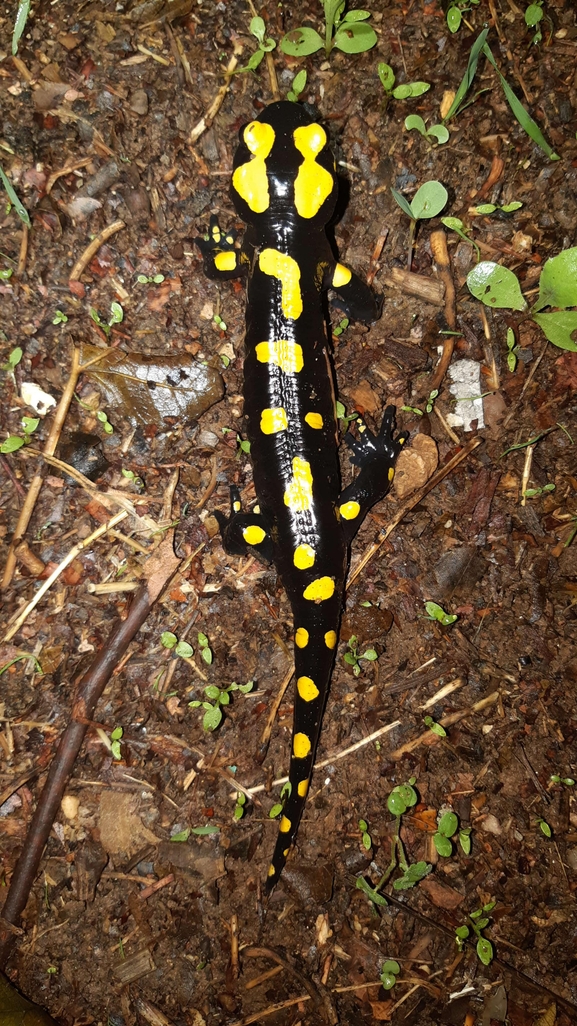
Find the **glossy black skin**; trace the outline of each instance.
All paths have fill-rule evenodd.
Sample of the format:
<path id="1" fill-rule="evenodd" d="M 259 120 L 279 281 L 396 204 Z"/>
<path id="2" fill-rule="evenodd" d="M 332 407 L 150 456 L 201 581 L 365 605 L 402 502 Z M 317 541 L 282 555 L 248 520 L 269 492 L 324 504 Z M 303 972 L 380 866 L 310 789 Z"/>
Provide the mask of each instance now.
<path id="1" fill-rule="evenodd" d="M 257 120 L 273 126 L 276 140 L 266 163 L 271 203 L 264 213 L 255 214 L 233 187 L 232 196 L 237 211 L 249 225 L 234 270 L 217 271 L 213 261 L 217 254 L 234 248 L 231 242 L 213 237 L 217 222 L 211 221 L 212 238 L 197 241 L 204 254 L 205 272 L 211 278 L 226 278 L 248 272 L 244 397 L 259 513 L 239 512 L 238 494 L 234 491 L 230 518 L 219 516 L 225 546 L 234 553 L 250 552 L 273 560 L 291 604 L 295 629 L 304 628 L 310 636 L 306 647 L 295 646 L 295 679 L 310 678 L 318 690 L 318 697 L 305 702 L 296 691 L 293 733 L 310 738 L 310 751 L 305 758 L 291 758 L 289 778 L 292 790 L 284 809 L 284 816 L 267 881 L 268 892 L 275 886 L 296 833 L 306 799 L 298 794 L 298 783 L 310 779 L 336 650 L 327 646 L 324 635 L 333 630 L 338 637 L 348 562 L 348 545 L 369 508 L 389 491 L 389 474 L 405 436 L 393 437 L 394 408 L 387 409 L 380 434 L 375 437 L 362 423 L 359 437 L 345 436 L 353 451 L 352 461 L 362 468 L 358 478 L 341 494 L 333 373 L 326 332 L 322 293 L 331 286 L 337 263 L 324 231 L 333 212 L 337 189 L 333 158 L 328 145 L 315 159 L 333 175 L 333 189 L 314 217 L 304 218 L 295 209 L 293 183 L 304 157 L 294 146 L 293 134 L 295 127 L 317 123 L 303 106 L 285 101 L 266 107 Z M 287 318 L 281 308 L 281 281 L 259 269 L 258 254 L 269 247 L 292 256 L 299 264 L 303 311 L 297 319 Z M 339 304 L 350 316 L 368 322 L 378 318 L 381 305 L 367 286 L 353 274 L 349 283 L 337 290 Z M 292 341 L 303 347 L 303 368 L 297 373 L 285 373 L 276 364 L 258 362 L 255 350 L 259 343 L 281 339 Z M 292 479 L 295 456 L 308 462 L 312 476 L 312 501 L 308 510 L 292 511 L 285 502 L 285 490 Z M 280 407 L 287 412 L 288 430 L 264 435 L 261 429 L 261 410 Z M 311 582 L 325 577 L 334 582 L 333 594 L 319 602 L 303 598 L 303 592 Z M 314 565 L 308 569 L 296 569 L 294 550 L 305 542 L 315 551 Z M 261 545 L 247 546 L 241 533 L 248 523 L 263 527 L 267 534 Z M 342 519 L 338 506 L 351 499 L 359 503 L 360 512 L 353 520 Z M 252 159 L 242 134 L 234 162 L 235 168 Z M 304 418 L 309 411 L 322 414 L 322 429 L 309 427 Z"/>

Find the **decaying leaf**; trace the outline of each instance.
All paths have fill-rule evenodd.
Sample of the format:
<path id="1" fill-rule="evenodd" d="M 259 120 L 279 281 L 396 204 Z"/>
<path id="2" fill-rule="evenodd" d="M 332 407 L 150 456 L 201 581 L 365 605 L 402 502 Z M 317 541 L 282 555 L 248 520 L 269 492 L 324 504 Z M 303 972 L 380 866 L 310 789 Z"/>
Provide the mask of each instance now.
<path id="1" fill-rule="evenodd" d="M 109 349 L 99 362 L 92 365 L 86 372 L 97 384 L 102 396 L 102 404 L 109 414 L 114 411 L 134 424 L 142 426 L 153 424 L 164 426 L 164 418 L 171 417 L 188 422 L 194 420 L 223 397 L 224 387 L 222 378 L 217 370 L 193 360 L 185 354 L 181 356 L 159 356 L 125 352 L 117 349 Z M 82 362 L 86 363 L 103 351 L 87 344 L 82 346 Z"/>

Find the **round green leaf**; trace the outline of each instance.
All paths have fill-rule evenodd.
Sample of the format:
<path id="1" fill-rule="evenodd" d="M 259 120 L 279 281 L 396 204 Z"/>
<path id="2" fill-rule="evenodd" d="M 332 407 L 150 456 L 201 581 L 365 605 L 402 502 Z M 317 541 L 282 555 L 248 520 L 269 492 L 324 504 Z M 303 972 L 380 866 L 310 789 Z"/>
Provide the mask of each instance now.
<path id="1" fill-rule="evenodd" d="M 507 268 L 491 261 L 482 261 L 471 270 L 467 277 L 467 284 L 471 293 L 484 304 L 494 308 L 507 308 L 522 311 L 526 309 L 526 304 L 521 292 L 519 282 L 515 274 Z"/>
<path id="2" fill-rule="evenodd" d="M 533 315 L 533 319 L 541 328 L 549 341 L 559 348 L 574 352 L 577 351 L 577 311 L 563 310 L 550 313 L 538 313 Z"/>
<path id="3" fill-rule="evenodd" d="M 462 940 L 466 939 L 469 935 L 469 930 L 468 926 L 464 925 L 456 928 L 455 933 L 457 937 Z"/>
<path id="4" fill-rule="evenodd" d="M 219 687 L 215 685 L 210 685 L 205 688 L 205 693 L 209 699 L 213 700 L 219 700 L 221 692 Z"/>
<path id="5" fill-rule="evenodd" d="M 404 124 L 407 130 L 416 130 L 426 137 L 427 131 L 424 120 L 418 115 L 413 114 L 406 117 Z"/>
<path id="6" fill-rule="evenodd" d="M 394 973 L 388 972 L 383 971 L 380 976 L 380 980 L 384 989 L 388 991 L 392 989 L 396 982 L 396 977 Z"/>
<path id="7" fill-rule="evenodd" d="M 375 649 L 369 648 L 362 654 L 361 658 L 371 661 L 374 661 L 378 659 L 378 654 Z"/>
<path id="8" fill-rule="evenodd" d="M 188 643 L 184 641 L 179 641 L 176 646 L 175 649 L 176 654 L 183 658 L 190 658 L 193 654 L 193 650 L 192 646 Z"/>
<path id="9" fill-rule="evenodd" d="M 489 965 L 493 958 L 493 948 L 491 943 L 485 938 L 480 938 L 477 943 L 476 950 L 480 961 L 485 965 Z"/>
<path id="10" fill-rule="evenodd" d="M 388 797 L 387 802 L 387 808 L 392 815 L 398 816 L 402 815 L 406 810 L 407 806 L 402 797 L 397 791 L 393 791 Z"/>
<path id="11" fill-rule="evenodd" d="M 377 41 L 376 33 L 372 27 L 361 21 L 362 22 L 343 22 L 333 38 L 333 46 L 345 53 L 351 54 L 365 52 L 374 46 Z"/>
<path id="12" fill-rule="evenodd" d="M 324 44 L 322 38 L 314 29 L 306 27 L 301 27 L 290 32 L 284 36 L 281 42 L 280 47 L 283 52 L 291 56 L 302 57 L 310 55 L 318 51 Z"/>
<path id="13" fill-rule="evenodd" d="M 394 86 L 395 78 L 394 72 L 391 66 L 384 62 L 380 62 L 378 65 L 378 74 L 381 82 L 386 92 L 390 92 Z"/>
<path id="14" fill-rule="evenodd" d="M 246 683 L 248 684 L 238 686 L 238 689 L 241 693 L 246 694 L 252 690 L 254 686 L 254 681 L 250 681 Z"/>
<path id="15" fill-rule="evenodd" d="M 453 836 L 456 832 L 458 828 L 458 819 L 454 812 L 446 812 L 441 818 L 438 825 L 439 832 L 448 838 Z"/>
<path id="16" fill-rule="evenodd" d="M 395 960 L 387 960 L 383 965 L 381 971 L 398 975 L 400 972 L 400 967 L 399 963 Z"/>
<path id="17" fill-rule="evenodd" d="M 438 832 L 433 835 L 433 841 L 438 854 L 446 858 L 452 854 L 452 845 L 450 840 L 441 833 Z"/>
<path id="18" fill-rule="evenodd" d="M 208 731 L 213 731 L 219 726 L 222 720 L 222 712 L 219 705 L 216 705 L 207 710 L 203 718 L 203 728 Z"/>
<path id="19" fill-rule="evenodd" d="M 500 209 L 506 213 L 510 213 L 520 209 L 524 204 L 520 201 L 513 201 L 505 205 Z"/>
<path id="20" fill-rule="evenodd" d="M 414 98 L 422 95 L 428 91 L 431 87 L 429 83 L 418 81 L 415 82 L 402 84 L 394 88 L 393 95 L 396 99 L 401 99 Z"/>
<path id="21" fill-rule="evenodd" d="M 454 6 L 449 8 L 446 18 L 448 27 L 451 33 L 456 33 L 461 25 L 462 18 L 462 14 L 459 8 Z"/>
<path id="22" fill-rule="evenodd" d="M 201 651 L 202 658 L 204 662 L 208 665 L 212 665 L 213 657 L 212 651 L 209 647 L 204 647 Z"/>
<path id="23" fill-rule="evenodd" d="M 371 849 L 372 845 L 372 841 L 370 835 L 365 831 L 362 835 L 362 842 L 364 847 L 367 851 Z"/>
<path id="24" fill-rule="evenodd" d="M 430 181 L 423 184 L 416 193 L 411 203 L 412 218 L 417 219 L 432 218 L 438 215 L 444 207 L 448 201 L 448 193 L 444 186 L 438 181 Z"/>
<path id="25" fill-rule="evenodd" d="M 264 20 L 259 15 L 251 19 L 249 27 L 250 32 L 256 37 L 259 42 L 262 42 L 264 39 L 266 28 Z"/>
<path id="26" fill-rule="evenodd" d="M 534 27 L 543 19 L 543 12 L 540 4 L 535 3 L 530 5 L 525 12 L 525 19 L 526 25 L 530 28 Z"/>
<path id="27" fill-rule="evenodd" d="M 24 439 L 18 436 L 9 436 L 0 446 L 0 453 L 5 454 L 14 452 L 21 448 L 25 443 Z"/>
<path id="28" fill-rule="evenodd" d="M 233 816 L 235 820 L 239 820 L 243 817 L 244 813 L 244 810 L 242 806 L 238 805 L 236 805 L 234 809 Z"/>
<path id="29" fill-rule="evenodd" d="M 442 223 L 448 228 L 455 231 L 460 230 L 461 232 L 464 228 L 464 225 L 460 218 L 453 217 L 448 216 L 441 219 Z"/>
<path id="30" fill-rule="evenodd" d="M 417 804 L 418 796 L 411 784 L 404 784 L 398 786 L 397 790 L 405 804 L 406 808 L 412 807 Z"/>
<path id="31" fill-rule="evenodd" d="M 564 308 L 577 306 L 577 247 L 572 247 L 563 251 L 556 256 L 547 260 L 542 271 L 539 284 L 539 295 L 534 310 L 540 310 L 547 306 Z"/>
<path id="32" fill-rule="evenodd" d="M 365 10 L 357 9 L 353 9 L 345 14 L 343 21 L 348 23 L 364 21 L 371 17 L 371 12 Z"/>
<path id="33" fill-rule="evenodd" d="M 269 818 L 274 819 L 278 817 L 282 813 L 283 809 L 283 805 L 281 803 L 277 803 L 270 808 L 269 814 Z"/>
<path id="34" fill-rule="evenodd" d="M 161 634 L 160 639 L 162 646 L 171 649 L 177 644 L 177 637 L 172 632 L 166 631 Z"/>
<path id="35" fill-rule="evenodd" d="M 446 127 L 441 124 L 431 125 L 427 132 L 427 135 L 436 139 L 439 144 L 443 144 L 447 142 L 449 138 L 449 133 Z"/>
<path id="36" fill-rule="evenodd" d="M 358 826 L 360 830 L 364 832 L 368 830 L 368 826 L 367 822 L 363 819 L 359 819 Z"/>
<path id="37" fill-rule="evenodd" d="M 230 702 L 230 694 L 226 691 L 221 691 L 218 700 L 221 705 L 229 706 Z"/>

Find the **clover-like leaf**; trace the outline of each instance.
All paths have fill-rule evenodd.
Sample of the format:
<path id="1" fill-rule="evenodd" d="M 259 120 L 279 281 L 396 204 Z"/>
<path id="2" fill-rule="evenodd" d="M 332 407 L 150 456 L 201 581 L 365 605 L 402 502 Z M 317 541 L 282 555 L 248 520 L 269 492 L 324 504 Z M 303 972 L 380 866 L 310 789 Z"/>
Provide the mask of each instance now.
<path id="1" fill-rule="evenodd" d="M 425 123 L 422 117 L 415 114 L 413 114 L 406 117 L 404 124 L 407 130 L 416 130 L 426 137 L 427 131 Z"/>
<path id="2" fill-rule="evenodd" d="M 482 261 L 473 268 L 467 276 L 467 284 L 470 291 L 474 296 L 486 305 L 495 308 L 507 308 L 522 311 L 526 309 L 526 304 L 521 292 L 519 282 L 515 274 L 507 268 L 491 261 Z"/>
<path id="3" fill-rule="evenodd" d="M 446 204 L 448 200 L 448 193 L 444 186 L 438 181 L 430 181 L 423 184 L 417 191 L 410 205 L 411 206 L 412 216 L 415 220 L 435 217 L 439 214 Z"/>
<path id="4" fill-rule="evenodd" d="M 449 138 L 449 131 L 443 124 L 434 124 L 427 131 L 427 135 L 436 139 L 439 144 L 443 144 L 447 142 Z"/>
<path id="5" fill-rule="evenodd" d="M 302 57 L 310 55 L 316 52 L 324 46 L 323 38 L 313 29 L 308 27 L 300 27 L 290 32 L 284 36 L 280 44 L 280 49 L 288 55 L 296 57 Z"/>

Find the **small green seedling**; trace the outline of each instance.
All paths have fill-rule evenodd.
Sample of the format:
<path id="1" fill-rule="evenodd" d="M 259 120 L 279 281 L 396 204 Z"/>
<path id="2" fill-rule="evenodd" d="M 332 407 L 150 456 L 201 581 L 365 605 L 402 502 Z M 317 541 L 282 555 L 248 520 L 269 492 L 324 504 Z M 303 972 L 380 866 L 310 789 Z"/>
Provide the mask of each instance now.
<path id="1" fill-rule="evenodd" d="M 443 726 L 435 721 L 433 719 L 431 716 L 424 716 L 424 723 L 432 733 L 439 737 L 446 737 L 446 732 Z"/>
<path id="2" fill-rule="evenodd" d="M 300 96 L 306 87 L 307 77 L 307 73 L 305 69 L 301 69 L 294 77 L 287 95 L 287 100 L 294 102 L 298 102 Z"/>
<path id="3" fill-rule="evenodd" d="M 53 966 L 52 965 L 47 968 L 46 972 L 50 975 L 56 975 L 58 972 L 58 968 L 55 966 Z"/>
<path id="4" fill-rule="evenodd" d="M 106 412 L 99 409 L 96 413 L 96 419 L 100 422 L 105 433 L 111 435 L 114 431 L 113 427 L 109 421 Z"/>
<path id="5" fill-rule="evenodd" d="M 420 220 L 433 218 L 439 214 L 445 206 L 448 200 L 448 193 L 444 186 L 436 180 L 432 180 L 423 184 L 416 192 L 410 204 L 402 194 L 391 187 L 392 195 L 398 205 L 410 219 L 410 229 L 407 268 L 411 269 L 413 247 L 416 233 L 417 223 Z"/>
<path id="6" fill-rule="evenodd" d="M 246 439 L 242 439 L 241 435 L 237 434 L 238 454 L 244 453 L 245 455 L 249 455 L 251 450 L 251 443 Z"/>
<path id="7" fill-rule="evenodd" d="M 494 214 L 499 216 L 508 215 L 522 208 L 524 204 L 520 201 L 513 201 L 502 206 L 499 206 L 491 203 L 478 205 L 469 209 L 469 213 L 473 216 L 490 216 Z"/>
<path id="8" fill-rule="evenodd" d="M 441 223 L 454 232 L 463 240 L 470 243 L 476 249 L 477 259 L 479 261 L 481 257 L 480 249 L 476 243 L 468 234 L 471 230 L 464 225 L 461 219 L 449 216 L 441 218 Z"/>
<path id="9" fill-rule="evenodd" d="M 11 351 L 5 364 L 0 365 L 0 369 L 4 370 L 14 379 L 14 371 L 22 359 L 23 351 L 20 347 L 17 347 Z"/>
<path id="10" fill-rule="evenodd" d="M 113 325 L 121 323 L 124 317 L 124 311 L 120 304 L 116 302 L 112 302 L 110 308 L 110 318 L 108 322 L 103 321 L 96 309 L 92 307 L 88 308 L 90 317 L 97 326 L 101 328 L 105 335 L 108 336 Z"/>
<path id="11" fill-rule="evenodd" d="M 451 4 L 447 10 L 446 17 L 447 25 L 451 33 L 456 33 L 459 29 L 462 21 L 469 25 L 462 16 L 470 10 L 472 5 L 478 5 L 481 0 L 458 0 Z"/>
<path id="12" fill-rule="evenodd" d="M 139 274 L 137 277 L 137 282 L 144 285 L 147 284 L 160 284 L 165 280 L 165 276 L 162 274 L 157 274 L 153 276 L 143 275 L 145 274 Z"/>
<path id="13" fill-rule="evenodd" d="M 245 794 L 242 792 L 237 792 L 236 798 L 236 802 L 233 814 L 233 817 L 235 821 L 242 819 L 244 814 L 246 810 L 245 808 L 247 799 Z"/>
<path id="14" fill-rule="evenodd" d="M 20 652 L 0 667 L 0 676 L 13 665 L 20 661 L 28 660 L 32 660 L 34 663 L 35 672 L 42 673 L 41 665 L 32 653 Z"/>
<path id="15" fill-rule="evenodd" d="M 568 777 L 562 777 L 556 774 L 552 774 L 549 779 L 554 783 L 561 783 L 569 787 L 574 786 L 576 782 L 574 778 Z"/>
<path id="16" fill-rule="evenodd" d="M 332 331 L 333 335 L 338 337 L 344 332 L 349 325 L 349 320 L 347 317 L 343 317 L 339 323 Z"/>
<path id="17" fill-rule="evenodd" d="M 395 960 L 387 960 L 383 965 L 381 969 L 380 980 L 384 989 L 387 991 L 391 990 L 397 981 L 397 977 L 400 972 L 400 964 Z"/>
<path id="18" fill-rule="evenodd" d="M 61 311 L 62 310 L 57 309 L 53 319 L 51 323 L 55 325 L 64 324 L 68 322 L 68 316 Z"/>
<path id="19" fill-rule="evenodd" d="M 368 648 L 362 655 L 358 653 L 357 642 L 357 638 L 354 634 L 348 641 L 348 646 L 349 650 L 344 655 L 344 661 L 352 667 L 354 675 L 358 677 L 361 673 L 362 669 L 359 662 L 360 658 L 371 662 L 378 660 L 378 653 L 372 648 Z"/>
<path id="20" fill-rule="evenodd" d="M 384 90 L 387 95 L 399 100 L 418 97 L 427 92 L 430 88 L 430 84 L 422 81 L 416 81 L 395 86 L 395 74 L 391 66 L 381 61 L 378 66 L 378 75 Z"/>
<path id="21" fill-rule="evenodd" d="M 111 742 L 110 747 L 111 754 L 115 760 L 121 760 L 121 748 L 120 741 L 124 732 L 122 727 L 118 726 L 111 732 L 110 739 Z"/>
<path id="22" fill-rule="evenodd" d="M 170 838 L 170 842 L 186 842 L 191 835 L 198 836 L 211 836 L 220 833 L 220 827 L 212 824 L 207 824 L 203 826 L 189 827 L 184 829 L 174 834 Z"/>
<path id="23" fill-rule="evenodd" d="M 430 601 L 425 603 L 425 607 L 427 615 L 427 619 L 436 621 L 445 626 L 449 626 L 456 622 L 458 618 L 456 614 L 449 614 L 445 612 L 441 606 L 434 602 Z"/>
<path id="24" fill-rule="evenodd" d="M 224 332 L 227 331 L 227 326 L 224 320 L 220 316 L 219 314 L 214 314 L 213 319 L 213 323 L 217 326 L 219 330 Z"/>
<path id="25" fill-rule="evenodd" d="M 220 688 L 215 685 L 209 685 L 203 689 L 209 701 L 203 701 L 195 700 L 188 703 L 190 708 L 197 708 L 201 707 L 206 710 L 203 719 L 203 730 L 213 731 L 219 727 L 223 718 L 222 707 L 230 704 L 230 694 L 237 690 L 244 694 L 250 692 L 255 684 L 253 680 L 244 685 L 238 685 L 235 681 L 226 688 Z"/>
<path id="26" fill-rule="evenodd" d="M 13 274 L 13 268 L 8 268 L 0 270 L 0 281 L 8 281 Z"/>
<path id="27" fill-rule="evenodd" d="M 362 53 L 370 49 L 377 43 L 377 36 L 373 28 L 365 23 L 372 16 L 370 11 L 353 9 L 345 13 L 345 0 L 321 0 L 324 11 L 325 23 L 325 39 L 315 30 L 306 26 L 302 26 L 286 34 L 281 41 L 280 48 L 287 55 L 295 57 L 305 57 L 317 52 L 324 47 L 327 57 L 334 47 L 348 54 Z"/>
<path id="28" fill-rule="evenodd" d="M 423 118 L 418 115 L 413 114 L 406 117 L 405 122 L 405 127 L 408 131 L 417 130 L 426 140 L 433 140 L 438 144 L 442 144 L 447 142 L 449 138 L 449 133 L 444 124 L 436 124 L 427 128 Z"/>
<path id="29" fill-rule="evenodd" d="M 507 355 L 507 367 L 512 374 L 515 370 L 517 365 L 519 348 L 516 341 L 514 330 L 510 326 L 507 330 L 506 343 L 508 352 Z"/>
<path id="30" fill-rule="evenodd" d="M 531 43 L 535 45 L 541 42 L 542 38 L 542 33 L 540 27 L 540 23 L 543 18 L 543 13 L 542 6 L 543 0 L 537 0 L 531 4 L 525 11 L 525 20 L 526 26 L 530 29 L 536 29 Z"/>
<path id="31" fill-rule="evenodd" d="M 23 432 L 23 436 L 10 436 L 1 443 L 0 448 L 0 453 L 5 454 L 12 453 L 18 450 L 23 446 L 30 443 L 32 435 L 37 428 L 40 422 L 40 418 L 23 417 L 21 421 Z"/>
<path id="32" fill-rule="evenodd" d="M 204 633 L 198 632 L 197 639 L 201 657 L 207 665 L 211 665 L 213 661 L 213 652 L 209 646 L 209 642 L 207 637 Z"/>
<path id="33" fill-rule="evenodd" d="M 437 830 L 433 837 L 433 842 L 439 855 L 446 858 L 450 857 L 453 851 L 451 839 L 456 833 L 458 829 L 458 818 L 454 812 L 448 811 L 439 817 Z"/>
<path id="34" fill-rule="evenodd" d="M 257 49 L 251 56 L 247 64 L 240 68 L 236 69 L 235 74 L 250 72 L 255 72 L 261 63 L 266 53 L 272 51 L 276 46 L 276 41 L 270 37 L 266 37 L 266 26 L 264 21 L 260 16 L 256 16 L 251 19 L 249 27 L 250 32 L 256 39 L 259 45 Z"/>
<path id="35" fill-rule="evenodd" d="M 144 487 L 144 481 L 131 470 L 122 468 L 121 471 L 122 476 L 133 484 L 140 492 Z"/>
<path id="36" fill-rule="evenodd" d="M 6 175 L 2 167 L 0 165 L 0 179 L 8 196 L 9 202 L 7 213 L 13 207 L 21 221 L 29 228 L 31 228 L 31 221 L 28 212 L 21 202 L 12 184 Z"/>
<path id="37" fill-rule="evenodd" d="M 361 838 L 363 847 L 366 851 L 370 851 L 372 847 L 372 839 L 368 830 L 368 823 L 363 819 L 358 820 L 358 827 L 361 833 Z"/>
<path id="38" fill-rule="evenodd" d="M 552 837 L 552 829 L 550 825 L 544 819 L 539 817 L 537 820 L 537 824 L 541 832 L 546 838 L 551 839 Z"/>
<path id="39" fill-rule="evenodd" d="M 490 964 L 494 956 L 493 946 L 490 941 L 482 935 L 482 930 L 489 924 L 490 920 L 487 914 L 495 907 L 496 902 L 493 901 L 486 904 L 481 908 L 476 910 L 468 915 L 468 923 L 458 927 L 455 931 L 455 938 L 458 950 L 462 951 L 464 947 L 464 942 L 469 936 L 472 930 L 477 939 L 476 949 L 479 960 L 486 966 Z"/>
<path id="40" fill-rule="evenodd" d="M 423 416 L 425 413 L 430 414 L 434 406 L 435 399 L 439 396 L 439 391 L 435 389 L 431 391 L 425 405 L 424 411 L 417 407 L 405 406 L 401 407 L 402 410 L 406 412 L 411 412 L 418 416 Z"/>
<path id="41" fill-rule="evenodd" d="M 290 796 L 292 789 L 290 782 L 286 781 L 281 791 L 280 798 L 280 802 L 274 804 L 269 811 L 269 819 L 276 819 L 283 811 L 285 802 Z"/>
<path id="42" fill-rule="evenodd" d="M 194 653 L 193 647 L 187 641 L 179 641 L 176 635 L 170 631 L 164 631 L 161 635 L 160 641 L 162 646 L 170 650 L 174 650 L 174 653 L 184 659 L 190 659 Z"/>
<path id="43" fill-rule="evenodd" d="M 551 482 L 539 488 L 529 488 L 524 491 L 523 495 L 528 498 L 534 498 L 554 491 L 556 486 Z"/>
<path id="44" fill-rule="evenodd" d="M 336 414 L 337 418 L 341 423 L 343 430 L 347 427 L 349 423 L 359 418 L 358 412 L 354 411 L 351 415 L 347 415 L 345 405 L 340 401 L 336 401 Z"/>

